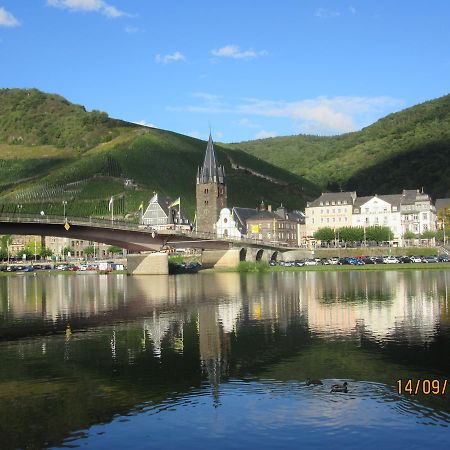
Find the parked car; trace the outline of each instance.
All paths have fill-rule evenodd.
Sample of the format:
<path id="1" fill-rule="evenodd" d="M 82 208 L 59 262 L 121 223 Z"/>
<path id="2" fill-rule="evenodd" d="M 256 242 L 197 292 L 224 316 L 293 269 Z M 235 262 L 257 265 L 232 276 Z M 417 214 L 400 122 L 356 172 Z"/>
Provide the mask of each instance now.
<path id="1" fill-rule="evenodd" d="M 328 263 L 331 265 L 335 265 L 339 264 L 339 258 L 335 257 L 328 259 Z"/>
<path id="2" fill-rule="evenodd" d="M 383 263 L 388 264 L 398 264 L 399 262 L 399 261 L 396 257 L 392 256 L 388 256 L 383 258 Z"/>
<path id="3" fill-rule="evenodd" d="M 269 263 L 270 266 L 276 266 L 277 264 L 278 263 L 274 260 L 270 260 Z"/>
<path id="4" fill-rule="evenodd" d="M 450 260 L 448 255 L 439 255 L 438 257 L 438 261 L 441 262 L 449 262 Z"/>
<path id="5" fill-rule="evenodd" d="M 426 256 L 422 258 L 422 262 L 425 263 L 437 263 L 438 261 L 437 257 L 435 256 Z"/>
<path id="6" fill-rule="evenodd" d="M 402 256 L 398 258 L 401 264 L 402 263 L 410 263 L 412 262 L 410 257 L 406 256 Z"/>
<path id="7" fill-rule="evenodd" d="M 319 263 L 314 259 L 306 259 L 304 263 L 305 266 L 309 266 L 318 265 Z"/>
<path id="8" fill-rule="evenodd" d="M 410 258 L 411 262 L 416 263 L 420 263 L 422 262 L 422 258 L 418 256 L 411 256 Z"/>
<path id="9" fill-rule="evenodd" d="M 296 260 L 295 262 L 295 266 L 300 267 L 304 266 L 305 265 L 305 261 L 301 260 Z"/>

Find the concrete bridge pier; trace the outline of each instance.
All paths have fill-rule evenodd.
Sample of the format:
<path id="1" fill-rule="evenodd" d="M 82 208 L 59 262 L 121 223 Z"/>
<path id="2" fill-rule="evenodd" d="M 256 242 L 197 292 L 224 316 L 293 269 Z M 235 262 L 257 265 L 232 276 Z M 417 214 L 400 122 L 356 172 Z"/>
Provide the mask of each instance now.
<path id="1" fill-rule="evenodd" d="M 202 253 L 202 264 L 203 268 L 235 268 L 239 265 L 240 259 L 240 249 L 229 249 L 227 250 L 204 250 Z"/>
<path id="2" fill-rule="evenodd" d="M 127 255 L 127 271 L 129 275 L 168 275 L 169 271 L 168 262 L 168 257 L 167 253 L 157 252 L 152 253 L 130 254 Z"/>

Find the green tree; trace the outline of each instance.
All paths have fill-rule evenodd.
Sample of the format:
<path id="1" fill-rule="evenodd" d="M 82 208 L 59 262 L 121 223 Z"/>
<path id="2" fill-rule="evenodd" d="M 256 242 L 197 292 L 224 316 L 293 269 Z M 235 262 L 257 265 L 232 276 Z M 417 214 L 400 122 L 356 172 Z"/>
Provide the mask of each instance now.
<path id="1" fill-rule="evenodd" d="M 94 246 L 91 245 L 84 248 L 84 254 L 87 256 L 93 256 L 95 254 L 95 250 Z"/>
<path id="2" fill-rule="evenodd" d="M 2 248 L 0 248 L 0 260 L 4 260 L 7 259 L 8 255 L 7 250 L 6 250 Z"/>
<path id="3" fill-rule="evenodd" d="M 382 242 L 391 240 L 393 238 L 393 234 L 390 228 L 386 226 L 378 226 L 374 225 L 376 226 L 370 226 L 366 228 L 366 237 L 367 241 L 369 241 Z"/>
<path id="4" fill-rule="evenodd" d="M 20 250 L 16 253 L 16 257 L 22 259 L 25 257 L 22 255 L 26 255 L 26 259 L 32 259 L 34 255 L 29 251 L 30 250 L 26 248 L 21 250 Z"/>
<path id="5" fill-rule="evenodd" d="M 122 253 L 122 248 L 117 246 L 112 245 L 108 247 L 108 253 L 113 254 Z"/>
<path id="6" fill-rule="evenodd" d="M 69 252 L 73 257 L 74 253 L 74 249 L 70 247 L 64 247 L 62 251 L 63 255 L 66 256 L 67 256 Z"/>
<path id="7" fill-rule="evenodd" d="M 53 253 L 49 248 L 43 247 L 42 247 L 39 253 L 40 256 L 44 258 L 52 257 Z"/>
<path id="8" fill-rule="evenodd" d="M 334 230 L 328 227 L 327 227 L 317 230 L 313 235 L 316 240 L 319 240 L 323 242 L 329 242 L 335 239 L 335 234 Z"/>
<path id="9" fill-rule="evenodd" d="M 351 242 L 359 242 L 363 241 L 364 237 L 364 229 L 361 227 L 353 227 L 347 226 L 349 227 L 343 227 L 339 229 L 336 233 L 340 240 L 346 243 Z"/>

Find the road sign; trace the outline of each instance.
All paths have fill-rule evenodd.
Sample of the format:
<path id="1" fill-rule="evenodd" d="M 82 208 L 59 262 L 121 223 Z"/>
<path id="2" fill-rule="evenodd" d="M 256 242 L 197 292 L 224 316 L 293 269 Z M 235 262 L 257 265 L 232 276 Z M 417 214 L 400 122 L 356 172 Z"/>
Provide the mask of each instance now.
<path id="1" fill-rule="evenodd" d="M 69 231 L 70 227 L 70 225 L 67 221 L 64 225 L 64 228 L 67 230 L 65 231 Z"/>

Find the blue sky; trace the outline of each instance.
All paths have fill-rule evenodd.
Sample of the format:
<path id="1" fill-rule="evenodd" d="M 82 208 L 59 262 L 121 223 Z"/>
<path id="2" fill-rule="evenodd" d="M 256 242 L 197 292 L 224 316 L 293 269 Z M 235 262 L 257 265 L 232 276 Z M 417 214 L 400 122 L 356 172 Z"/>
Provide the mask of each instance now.
<path id="1" fill-rule="evenodd" d="M 215 141 L 232 142 L 270 136 L 302 133 L 328 135 L 357 130 L 390 113 L 449 92 L 450 70 L 450 1 L 356 0 L 345 1 L 329 0 L 240 1 L 230 0 L 225 2 L 168 0 L 0 0 L 0 87 L 33 87 L 61 95 L 88 108 L 106 111 L 110 116 L 204 138 L 208 136 L 210 123 Z"/>

